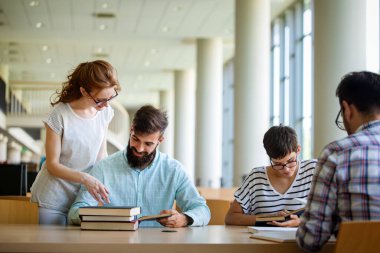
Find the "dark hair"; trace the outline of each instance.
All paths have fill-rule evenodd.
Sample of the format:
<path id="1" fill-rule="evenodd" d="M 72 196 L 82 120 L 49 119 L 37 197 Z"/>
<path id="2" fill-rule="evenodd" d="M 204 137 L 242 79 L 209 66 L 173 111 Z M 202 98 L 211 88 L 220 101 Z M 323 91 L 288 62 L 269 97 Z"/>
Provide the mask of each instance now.
<path id="1" fill-rule="evenodd" d="M 110 63 L 102 60 L 98 60 L 91 62 L 84 62 L 79 64 L 67 77 L 67 81 L 63 83 L 62 91 L 56 91 L 56 96 L 50 104 L 54 105 L 60 102 L 65 102 L 63 103 L 71 102 L 78 99 L 83 96 L 79 88 L 82 87 L 89 93 L 94 89 L 101 89 L 109 87 L 115 87 L 116 90 L 120 90 L 120 86 L 116 76 L 116 72 Z"/>
<path id="2" fill-rule="evenodd" d="M 270 158 L 279 159 L 284 157 L 292 152 L 296 152 L 298 147 L 297 135 L 294 129 L 291 128 L 291 127 L 279 125 L 280 126 L 274 126 L 269 129 L 265 134 L 263 140 L 264 147 L 267 153 Z"/>
<path id="3" fill-rule="evenodd" d="M 167 113 L 150 105 L 145 105 L 138 110 L 135 114 L 132 123 L 132 127 L 135 132 L 141 134 L 150 134 L 158 132 L 163 133 L 168 125 Z"/>
<path id="4" fill-rule="evenodd" d="M 349 104 L 355 105 L 358 110 L 362 113 L 367 114 L 371 114 L 376 112 L 380 110 L 380 75 L 371 72 L 365 71 L 359 72 L 353 72 L 349 73 L 343 77 L 336 90 L 336 96 L 339 98 L 340 106 L 344 100 Z"/>

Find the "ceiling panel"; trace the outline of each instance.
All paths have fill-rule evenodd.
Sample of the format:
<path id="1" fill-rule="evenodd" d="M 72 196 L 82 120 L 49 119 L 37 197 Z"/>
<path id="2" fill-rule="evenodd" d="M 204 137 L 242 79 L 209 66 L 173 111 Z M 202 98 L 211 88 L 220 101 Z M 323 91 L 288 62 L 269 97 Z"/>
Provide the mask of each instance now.
<path id="1" fill-rule="evenodd" d="M 224 41 L 223 57 L 225 62 L 233 56 L 234 48 L 233 32 L 234 28 L 234 8 L 235 0 L 0 0 L 0 64 L 10 65 L 10 84 L 23 83 L 36 86 L 48 86 L 59 87 L 71 70 L 81 62 L 99 59 L 105 59 L 114 65 L 117 70 L 119 79 L 124 89 L 118 99 L 127 107 L 135 107 L 143 102 L 157 101 L 159 89 L 173 89 L 173 70 L 196 68 L 196 37 L 221 37 Z M 289 5 L 290 0 L 271 0 L 279 11 L 282 1 Z M 39 102 L 46 100 L 46 93 L 42 93 Z"/>

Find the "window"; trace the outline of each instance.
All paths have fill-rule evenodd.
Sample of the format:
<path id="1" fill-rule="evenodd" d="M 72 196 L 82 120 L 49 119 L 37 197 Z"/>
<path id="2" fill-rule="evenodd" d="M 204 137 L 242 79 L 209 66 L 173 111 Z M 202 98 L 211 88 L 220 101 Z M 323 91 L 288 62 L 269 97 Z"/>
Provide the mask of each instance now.
<path id="1" fill-rule="evenodd" d="M 312 157 L 312 66 L 312 14 L 310 6 L 310 0 L 297 1 L 297 2 L 286 10 L 272 22 L 271 57 L 271 125 L 275 125 L 282 124 L 291 126 L 296 130 L 302 149 L 302 158 L 307 159 Z"/>

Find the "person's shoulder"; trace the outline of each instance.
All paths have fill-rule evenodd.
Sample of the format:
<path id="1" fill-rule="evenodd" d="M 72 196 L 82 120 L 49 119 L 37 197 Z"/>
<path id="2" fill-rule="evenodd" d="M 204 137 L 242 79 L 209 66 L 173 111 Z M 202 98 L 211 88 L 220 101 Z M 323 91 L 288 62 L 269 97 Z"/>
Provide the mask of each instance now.
<path id="1" fill-rule="evenodd" d="M 68 105 L 66 103 L 60 102 L 56 104 L 55 104 L 50 107 L 49 114 L 62 114 L 63 112 L 68 110 Z"/>
<path id="2" fill-rule="evenodd" d="M 307 160 L 302 160 L 301 162 L 301 166 L 299 167 L 306 169 L 304 168 L 308 169 L 307 168 L 315 167 L 317 166 L 318 160 L 316 159 L 309 159 Z"/>
<path id="3" fill-rule="evenodd" d="M 179 161 L 167 154 L 166 153 L 158 152 L 159 158 L 160 163 L 167 166 L 167 167 L 172 168 L 178 168 L 182 169 L 183 168 L 183 164 Z"/>
<path id="4" fill-rule="evenodd" d="M 118 151 L 104 158 L 96 163 L 94 167 L 97 168 L 110 168 L 115 166 L 109 166 L 112 165 L 117 165 L 115 164 L 121 162 L 125 161 L 123 152 L 125 151 L 123 150 L 119 151 Z"/>
<path id="5" fill-rule="evenodd" d="M 247 175 L 246 180 L 246 182 L 248 178 L 250 180 L 263 178 L 266 174 L 266 168 L 265 166 L 261 166 L 259 167 L 255 167 L 252 169 L 251 170 L 249 174 Z"/>
<path id="6" fill-rule="evenodd" d="M 260 174 L 265 174 L 266 166 L 259 166 L 261 167 L 257 167 L 253 168 L 250 172 L 249 175 L 253 175 L 254 176 Z"/>

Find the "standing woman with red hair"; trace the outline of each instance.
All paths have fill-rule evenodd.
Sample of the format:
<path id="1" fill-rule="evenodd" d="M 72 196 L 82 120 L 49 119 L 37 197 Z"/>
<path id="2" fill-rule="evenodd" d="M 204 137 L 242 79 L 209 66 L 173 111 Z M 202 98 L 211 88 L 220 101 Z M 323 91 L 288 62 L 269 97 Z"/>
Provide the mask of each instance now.
<path id="1" fill-rule="evenodd" d="M 109 202 L 108 191 L 97 179 L 86 172 L 98 161 L 106 157 L 107 153 L 106 137 L 108 126 L 114 115 L 113 109 L 109 105 L 109 101 L 117 96 L 120 89 L 115 70 L 107 61 L 98 60 L 91 62 L 85 62 L 78 65 L 68 77 L 61 91 L 57 93 L 56 99 L 51 103 L 53 107 L 44 122 L 46 130 L 46 160 L 33 185 L 31 201 L 39 204 L 39 224 L 52 224 L 67 225 L 67 214 L 76 196 L 81 184 L 83 184 L 98 202 Z"/>

